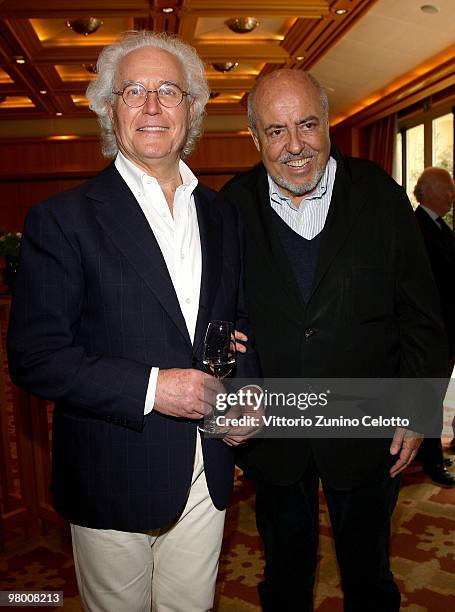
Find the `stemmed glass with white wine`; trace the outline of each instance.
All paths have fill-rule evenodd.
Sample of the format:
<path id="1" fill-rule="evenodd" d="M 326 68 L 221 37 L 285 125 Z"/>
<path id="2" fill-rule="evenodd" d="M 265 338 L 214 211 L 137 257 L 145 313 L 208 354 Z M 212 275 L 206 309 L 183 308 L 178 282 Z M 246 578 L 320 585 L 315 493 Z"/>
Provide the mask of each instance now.
<path id="1" fill-rule="evenodd" d="M 209 322 L 205 336 L 203 354 L 203 363 L 214 377 L 219 380 L 229 375 L 235 367 L 236 361 L 236 349 L 233 323 L 229 321 L 217 320 Z M 212 414 L 206 416 L 198 427 L 200 431 L 210 434 L 222 434 L 227 433 L 228 429 L 219 427 L 216 422 L 216 415 L 212 410 Z"/>

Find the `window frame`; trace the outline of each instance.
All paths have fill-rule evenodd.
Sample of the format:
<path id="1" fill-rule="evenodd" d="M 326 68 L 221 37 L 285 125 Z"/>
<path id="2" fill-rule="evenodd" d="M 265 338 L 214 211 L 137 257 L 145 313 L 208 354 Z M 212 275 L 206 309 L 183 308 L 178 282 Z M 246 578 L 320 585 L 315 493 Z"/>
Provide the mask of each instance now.
<path id="1" fill-rule="evenodd" d="M 455 177 L 455 105 L 452 103 L 431 108 L 427 102 L 424 106 L 424 110 L 411 116 L 398 119 L 397 126 L 397 132 L 401 133 L 402 143 L 401 176 L 401 185 L 406 189 L 407 179 L 406 161 L 407 161 L 406 131 L 420 124 L 424 125 L 424 168 L 431 166 L 433 162 L 432 158 L 433 152 L 433 138 L 432 121 L 441 116 L 452 113 L 453 119 L 453 131 L 452 135 L 453 161 L 451 172 L 453 177 Z"/>

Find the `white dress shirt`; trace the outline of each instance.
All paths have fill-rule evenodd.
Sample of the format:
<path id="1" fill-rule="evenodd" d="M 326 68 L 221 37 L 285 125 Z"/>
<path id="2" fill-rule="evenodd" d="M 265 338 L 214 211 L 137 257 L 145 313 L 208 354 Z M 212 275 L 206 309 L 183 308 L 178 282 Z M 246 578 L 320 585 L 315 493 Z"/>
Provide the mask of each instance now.
<path id="1" fill-rule="evenodd" d="M 310 240 L 320 233 L 324 227 L 331 201 L 337 165 L 336 159 L 330 157 L 326 166 L 322 177 L 315 190 L 308 195 L 304 195 L 298 207 L 294 205 L 290 197 L 284 195 L 277 184 L 273 181 L 272 177 L 268 175 L 270 202 L 272 207 L 286 224 L 295 232 L 308 240 Z"/>
<path id="2" fill-rule="evenodd" d="M 135 165 L 119 152 L 115 160 L 115 166 L 135 197 L 145 216 L 154 234 L 162 253 L 179 302 L 191 341 L 193 342 L 198 314 L 202 267 L 202 256 L 197 216 L 193 192 L 199 181 L 183 161 L 179 161 L 179 170 L 182 183 L 177 189 L 174 196 L 172 215 L 162 190 L 157 180 Z M 153 409 L 159 367 L 152 367 L 145 403 L 144 414 L 148 414 Z"/>

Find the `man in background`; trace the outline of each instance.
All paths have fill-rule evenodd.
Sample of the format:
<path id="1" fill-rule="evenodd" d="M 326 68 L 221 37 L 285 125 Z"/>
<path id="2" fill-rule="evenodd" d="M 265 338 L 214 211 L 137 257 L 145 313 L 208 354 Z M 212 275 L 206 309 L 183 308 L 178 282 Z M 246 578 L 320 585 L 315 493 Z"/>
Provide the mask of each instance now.
<path id="1" fill-rule="evenodd" d="M 325 92 L 310 74 L 285 68 L 259 79 L 248 98 L 248 126 L 263 163 L 228 182 L 222 194 L 237 205 L 244 221 L 246 238 L 245 275 L 247 302 L 264 378 L 412 378 L 444 376 L 446 368 L 446 349 L 436 290 L 425 250 L 406 192 L 381 169 L 369 161 L 345 157 L 330 145 L 328 103 Z M 241 458 L 244 469 L 257 483 L 257 525 L 265 547 L 264 582 L 258 586 L 264 612 L 312 611 L 318 542 L 318 485 L 321 478 L 333 529 L 346 610 L 353 612 L 398 612 L 401 597 L 389 566 L 390 519 L 397 500 L 400 472 L 413 460 L 421 439 L 411 431 L 398 429 L 391 439 L 267 439 L 250 442 Z"/>
<path id="2" fill-rule="evenodd" d="M 242 298 L 241 247 L 235 208 L 215 205 L 215 193 L 201 185 L 182 158 L 189 154 L 200 135 L 205 106 L 209 95 L 203 64 L 193 48 L 170 36 L 136 31 L 104 49 L 97 63 L 97 77 L 90 85 L 86 95 L 102 126 L 103 152 L 115 160 L 89 182 L 32 207 L 26 221 L 8 339 L 10 371 L 14 382 L 28 391 L 55 402 L 52 459 L 52 494 L 55 510 L 71 521 L 76 574 L 84 609 L 93 612 L 157 611 L 201 612 L 212 608 L 226 504 L 233 488 L 234 450 L 221 440 L 201 438 L 196 426 L 213 404 L 205 386 L 214 379 L 201 370 L 204 333 L 210 320 L 228 320 L 249 334 Z M 255 375 L 253 351 L 238 354 L 238 376 Z"/>
<path id="3" fill-rule="evenodd" d="M 435 167 L 428 167 L 423 172 L 416 183 L 414 194 L 419 204 L 415 212 L 424 240 L 440 298 L 445 328 L 449 345 L 447 376 L 451 376 L 455 361 L 455 238 L 452 231 L 442 218 L 450 211 L 455 200 L 455 184 L 449 172 L 441 168 Z M 441 440 L 436 438 L 426 438 L 418 452 L 423 464 L 423 471 L 437 484 L 447 487 L 455 487 L 455 476 L 447 470 L 443 455 Z M 455 438 L 450 444 L 455 449 Z"/>

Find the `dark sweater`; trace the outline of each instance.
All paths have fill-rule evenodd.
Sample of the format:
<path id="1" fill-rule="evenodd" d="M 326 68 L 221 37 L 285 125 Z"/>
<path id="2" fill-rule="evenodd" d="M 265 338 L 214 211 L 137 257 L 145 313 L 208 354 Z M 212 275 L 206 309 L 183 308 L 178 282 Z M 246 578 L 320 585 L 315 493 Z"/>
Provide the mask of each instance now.
<path id="1" fill-rule="evenodd" d="M 320 247 L 323 231 L 310 240 L 303 237 L 298 234 L 285 223 L 276 212 L 273 217 L 281 243 L 287 256 L 304 301 L 306 303 L 310 295 Z"/>

